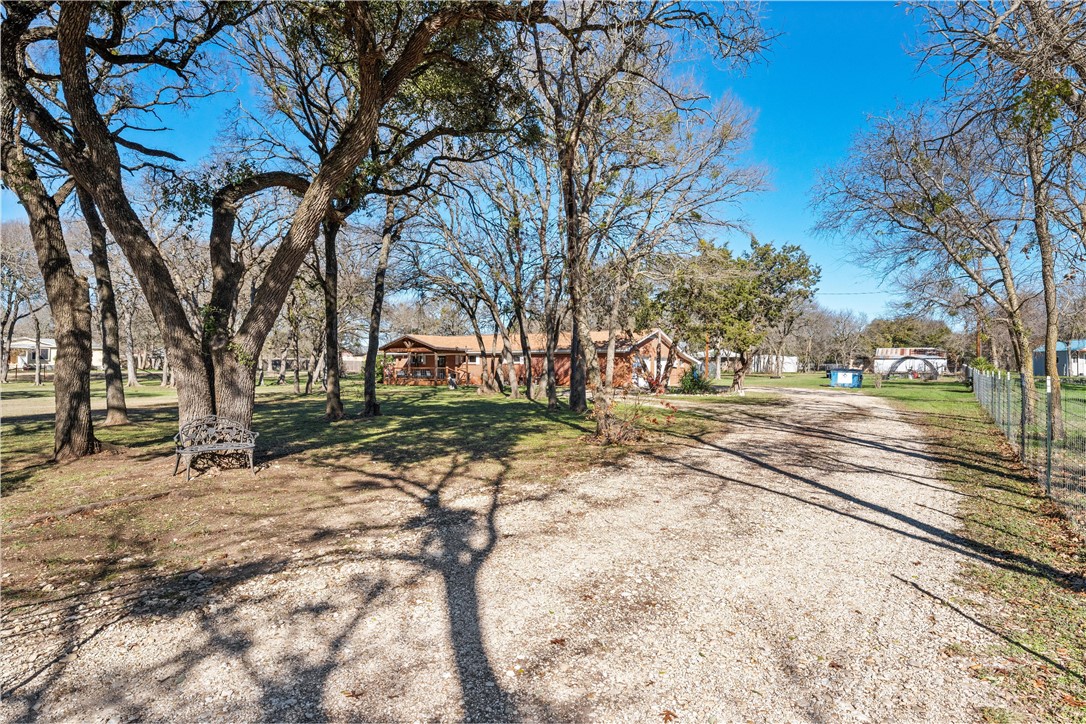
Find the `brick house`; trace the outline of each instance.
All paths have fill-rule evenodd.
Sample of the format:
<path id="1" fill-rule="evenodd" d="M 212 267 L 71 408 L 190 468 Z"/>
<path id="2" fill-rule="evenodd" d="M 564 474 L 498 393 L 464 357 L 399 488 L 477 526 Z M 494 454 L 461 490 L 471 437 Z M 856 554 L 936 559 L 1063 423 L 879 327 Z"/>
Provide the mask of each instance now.
<path id="1" fill-rule="evenodd" d="M 480 384 L 484 365 L 495 375 L 505 376 L 501 358 L 503 343 L 499 336 L 491 334 L 483 337 L 484 351 L 475 335 L 404 335 L 382 346 L 380 351 L 393 360 L 386 368 L 385 383 L 404 385 L 444 385 L 451 374 L 461 384 Z M 665 366 L 672 339 L 659 328 L 631 335 L 616 331 L 614 382 L 616 387 L 627 387 L 656 377 Z M 545 339 L 543 334 L 530 334 L 528 358 L 521 348 L 519 334 L 511 340 L 511 351 L 519 380 L 523 383 L 526 379 L 526 364 L 530 363 L 535 379 L 543 378 L 546 367 Z M 571 334 L 562 333 L 555 354 L 555 365 L 558 385 L 564 386 L 569 384 Z M 669 385 L 677 385 L 683 374 L 698 363 L 688 354 L 677 348 L 669 378 Z M 608 331 L 602 330 L 589 333 L 595 344 L 601 371 L 605 370 L 608 338 Z"/>

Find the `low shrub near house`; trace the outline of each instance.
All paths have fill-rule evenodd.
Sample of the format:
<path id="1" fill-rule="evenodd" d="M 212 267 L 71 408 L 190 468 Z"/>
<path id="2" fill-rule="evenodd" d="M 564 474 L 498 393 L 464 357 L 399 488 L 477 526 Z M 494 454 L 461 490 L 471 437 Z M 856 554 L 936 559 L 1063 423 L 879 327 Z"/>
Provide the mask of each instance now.
<path id="1" fill-rule="evenodd" d="M 679 384 L 681 394 L 709 394 L 716 391 L 711 382 L 707 379 L 695 368 L 688 371 L 681 378 Z"/>

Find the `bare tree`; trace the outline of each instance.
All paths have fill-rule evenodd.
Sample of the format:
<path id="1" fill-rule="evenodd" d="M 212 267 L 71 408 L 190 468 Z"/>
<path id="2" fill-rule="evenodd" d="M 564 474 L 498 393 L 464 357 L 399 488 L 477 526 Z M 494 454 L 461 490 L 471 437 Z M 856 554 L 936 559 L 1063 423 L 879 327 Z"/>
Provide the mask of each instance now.
<path id="1" fill-rule="evenodd" d="M 817 228 L 827 234 L 845 230 L 855 236 L 863 259 L 921 300 L 955 299 L 962 307 L 983 299 L 991 301 L 1003 314 L 1011 336 L 1016 367 L 1033 390 L 1032 346 L 1024 315 L 1025 298 L 1019 293 L 1018 278 L 1029 269 L 1029 261 L 1018 252 L 1030 221 L 1032 191 L 1007 181 L 1001 145 L 986 132 L 962 132 L 944 139 L 938 117 L 933 120 L 922 110 L 893 119 L 876 120 L 872 129 L 855 143 L 848 161 L 822 175 L 814 195 L 823 212 Z M 1032 411 L 1032 395 L 1027 395 L 1028 410 Z"/>
<path id="2" fill-rule="evenodd" d="M 977 124 L 995 132 L 1005 145 L 1008 179 L 1024 178 L 1032 194 L 1030 214 L 1040 265 L 1046 311 L 1045 340 L 1045 371 L 1053 380 L 1053 404 L 1049 406 L 1052 425 L 1057 434 L 1063 434 L 1057 359 L 1059 316 L 1058 264 L 1061 251 L 1079 258 L 1086 257 L 1086 196 L 1083 191 L 1086 114 L 1086 17 L 1083 2 L 1051 3 L 1041 0 L 1016 0 L 1009 2 L 946 5 L 932 2 L 921 5 L 932 33 L 924 57 L 943 68 L 947 78 L 945 99 L 953 110 L 952 134 Z"/>
<path id="3" fill-rule="evenodd" d="M 67 183 L 55 194 L 49 194 L 32 161 L 28 158 L 9 89 L 9 83 L 6 78 L 0 87 L 0 170 L 4 184 L 15 192 L 27 214 L 38 265 L 43 277 L 46 295 L 54 322 L 57 349 L 54 364 L 55 414 L 54 437 L 54 460 L 77 458 L 97 452 L 100 446 L 94 435 L 90 406 L 91 314 L 88 280 L 76 274 L 65 240 L 59 210 L 73 186 Z M 6 34 L 0 55 L 11 55 L 11 41 Z"/>
<path id="4" fill-rule="evenodd" d="M 30 228 L 25 222 L 5 221 L 2 228 L 3 243 L 0 247 L 0 315 L 0 356 L 3 366 L 0 370 L 0 382 L 7 382 L 12 341 L 15 329 L 19 321 L 33 315 L 42 309 L 46 303 Z"/>
<path id="5" fill-rule="evenodd" d="M 405 5 L 398 12 L 374 13 L 376 6 L 360 3 L 303 7 L 306 22 L 320 24 L 332 40 L 323 47 L 342 52 L 350 65 L 359 103 L 304 192 L 283 242 L 279 245 L 236 333 L 220 325 L 227 312 L 212 321 L 214 341 L 209 359 L 186 314 L 166 264 L 126 194 L 120 148 L 133 148 L 133 143 L 109 128 L 98 108 L 90 61 L 173 74 L 184 83 L 198 66 L 200 50 L 224 29 L 245 21 L 255 9 L 247 5 L 202 3 L 155 6 L 133 5 L 100 21 L 89 4 L 63 4 L 54 25 L 46 7 L 30 4 L 13 6 L 4 22 L 5 50 L 1 55 L 4 88 L 40 139 L 89 193 L 132 266 L 146 295 L 157 300 L 152 308 L 177 377 L 180 421 L 213 412 L 250 424 L 257 359 L 300 266 L 317 235 L 340 185 L 370 152 L 384 107 L 396 96 L 403 82 L 428 64 L 458 63 L 460 46 L 444 42 L 467 21 L 479 28 L 506 21 L 535 22 L 543 8 L 486 3 L 427 6 Z M 57 73 L 72 127 L 68 128 L 23 79 L 29 75 L 21 54 L 29 44 L 56 42 Z M 149 16 L 166 14 L 167 22 L 147 22 Z M 109 46 L 109 53 L 94 51 Z"/>
<path id="6" fill-rule="evenodd" d="M 695 7 L 676 2 L 625 5 L 588 3 L 562 5 L 555 9 L 557 33 L 537 25 L 531 35 L 531 70 L 555 151 L 560 181 L 562 217 L 566 238 L 566 269 L 573 328 L 573 351 L 571 357 L 570 407 L 578 412 L 587 410 L 587 383 L 600 383 L 595 346 L 589 335 L 588 306 L 592 227 L 590 219 L 603 178 L 596 162 L 601 132 L 610 121 L 621 120 L 621 114 L 614 114 L 614 99 L 624 96 L 623 83 L 637 78 L 668 96 L 679 109 L 696 101 L 668 87 L 667 65 L 673 58 L 676 39 L 700 34 L 713 57 L 739 63 L 760 52 L 768 39 L 758 22 L 756 7 L 742 3 Z"/>

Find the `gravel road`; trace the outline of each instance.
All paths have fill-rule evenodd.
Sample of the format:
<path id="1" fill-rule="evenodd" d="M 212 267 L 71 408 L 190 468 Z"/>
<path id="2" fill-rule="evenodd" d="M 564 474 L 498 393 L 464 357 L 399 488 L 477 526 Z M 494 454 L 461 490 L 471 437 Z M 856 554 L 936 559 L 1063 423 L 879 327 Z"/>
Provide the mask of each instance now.
<path id="1" fill-rule="evenodd" d="M 166 721 L 480 720 L 733 721 L 974 721 L 984 706 L 1007 706 L 998 691 L 968 673 L 977 660 L 961 651 L 984 649 L 994 638 L 957 610 L 969 595 L 954 582 L 963 562 L 977 562 L 953 532 L 958 494 L 940 484 L 920 432 L 878 398 L 829 391 L 783 391 L 784 405 L 767 408 L 709 405 L 734 423 L 727 434 L 568 478 L 558 486 L 502 478 L 425 480 L 409 470 L 373 490 L 373 509 L 349 536 L 319 542 L 284 560 L 160 579 L 144 591 L 102 590 L 10 612 L 3 623 L 3 720 Z"/>

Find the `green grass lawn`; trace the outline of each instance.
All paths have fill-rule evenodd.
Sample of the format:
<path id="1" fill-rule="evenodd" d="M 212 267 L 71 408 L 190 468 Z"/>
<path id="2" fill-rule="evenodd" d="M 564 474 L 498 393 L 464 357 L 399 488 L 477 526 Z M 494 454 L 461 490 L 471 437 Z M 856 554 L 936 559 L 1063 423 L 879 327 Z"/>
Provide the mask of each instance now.
<path id="1" fill-rule="evenodd" d="M 32 377 L 21 373 L 19 379 L 9 378 L 9 382 L 0 385 L 0 400 L 9 400 L 36 399 L 47 400 L 53 397 L 53 388 L 50 376 L 45 377 L 43 385 L 37 386 L 33 384 Z M 167 398 L 176 397 L 176 389 L 169 387 L 161 387 L 160 376 L 150 373 L 142 372 L 138 376 L 141 384 L 137 387 L 125 387 L 126 397 L 145 398 Z M 91 397 L 105 400 L 105 382 L 101 374 L 96 372 L 91 376 Z"/>
<path id="2" fill-rule="evenodd" d="M 537 448 L 550 443 L 567 443 L 593 432 L 592 420 L 565 410 L 548 412 L 545 405 L 531 400 L 479 395 L 474 388 L 416 387 L 379 386 L 382 416 L 365 420 L 355 419 L 329 424 L 324 419 L 324 394 L 319 389 L 309 396 L 298 396 L 291 384 L 258 387 L 252 428 L 260 433 L 260 455 L 274 457 L 303 452 L 312 459 L 362 453 L 381 461 L 397 464 L 415 463 L 454 454 L 502 459 L 520 448 Z M 0 430 L 8 490 L 18 485 L 49 457 L 52 446 L 52 415 L 12 416 L 6 412 Z M 96 436 L 107 444 L 168 455 L 177 429 L 176 406 L 165 404 L 150 408 L 133 407 L 129 413 L 134 424 L 115 427 L 96 426 Z M 677 412 L 668 420 L 659 415 L 638 415 L 638 425 L 651 434 L 699 432 L 711 422 L 691 413 Z M 38 387 L 20 382 L 3 386 L 0 399 L 50 398 L 53 393 L 51 384 Z M 342 395 L 349 415 L 358 415 L 362 404 L 362 382 L 356 377 L 343 381 Z M 125 390 L 129 397 L 161 398 L 164 404 L 177 397 L 175 389 L 149 385 Z M 96 380 L 91 394 L 104 397 L 104 384 Z M 631 403 L 619 404 L 619 414 L 633 415 Z M 95 418 L 101 420 L 105 413 L 95 412 Z M 578 453 L 572 449 L 567 453 L 576 459 Z"/>

